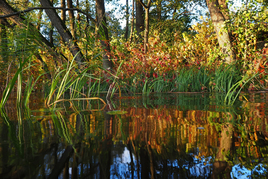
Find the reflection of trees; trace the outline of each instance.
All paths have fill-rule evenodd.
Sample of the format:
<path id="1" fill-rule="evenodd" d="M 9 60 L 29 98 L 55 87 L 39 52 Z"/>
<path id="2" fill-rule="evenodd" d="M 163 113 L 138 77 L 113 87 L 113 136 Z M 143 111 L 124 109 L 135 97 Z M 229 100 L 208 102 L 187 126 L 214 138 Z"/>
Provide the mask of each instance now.
<path id="1" fill-rule="evenodd" d="M 234 128 L 233 128 L 232 124 L 228 123 L 227 123 L 223 125 L 222 124 L 221 130 L 221 134 L 220 132 L 221 137 L 220 138 L 220 142 L 217 154 L 216 153 L 215 161 L 213 164 L 212 178 L 231 178 L 230 174 L 231 170 L 231 168 L 228 163 L 228 155 L 230 155 L 233 142 L 232 143 L 233 133 Z"/>
<path id="2" fill-rule="evenodd" d="M 7 178 L 15 174 L 19 176 L 28 176 L 34 178 L 39 175 L 47 177 L 60 174 L 63 178 L 75 177 L 86 178 L 106 178 L 113 175 L 132 178 L 170 178 L 176 176 L 180 178 L 192 178 L 196 177 L 203 178 L 218 176 L 228 177 L 224 173 L 229 173 L 232 166 L 239 163 L 252 170 L 258 163 L 268 163 L 267 131 L 266 103 L 243 103 L 245 110 L 237 112 L 235 118 L 230 119 L 231 115 L 223 109 L 216 111 L 216 106 L 209 106 L 210 110 L 194 109 L 183 110 L 178 107 L 159 106 L 155 108 L 132 107 L 122 108 L 128 114 L 114 116 L 101 112 L 86 112 L 76 113 L 59 111 L 51 117 L 42 112 L 42 118 L 39 122 L 24 116 L 21 125 L 14 120 L 10 120 L 13 127 L 8 128 L 6 123 L 0 123 L 1 141 L 12 140 L 11 144 L 1 143 L 0 157 L 1 169 L 0 178 Z M 126 165 L 129 170 L 124 171 L 115 166 L 115 157 L 122 157 L 125 150 L 129 151 L 129 161 Z M 19 128 L 23 130 L 20 137 L 15 131 Z M 212 164 L 206 159 L 214 155 Z M 20 144 L 17 139 L 23 140 Z M 252 164 L 252 160 L 258 161 Z M 262 158 L 262 161 L 255 159 Z"/>

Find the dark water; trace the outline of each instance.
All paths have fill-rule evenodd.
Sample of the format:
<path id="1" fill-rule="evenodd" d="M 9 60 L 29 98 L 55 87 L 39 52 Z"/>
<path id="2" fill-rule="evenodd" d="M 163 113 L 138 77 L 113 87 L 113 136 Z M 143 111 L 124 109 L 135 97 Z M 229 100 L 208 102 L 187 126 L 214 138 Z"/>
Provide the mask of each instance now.
<path id="1" fill-rule="evenodd" d="M 268 93 L 245 94 L 231 108 L 223 105 L 224 96 L 220 94 L 155 94 L 149 97 L 141 97 L 143 96 L 115 98 L 109 104 L 113 111 L 108 113 L 108 106 L 102 111 L 88 109 L 95 109 L 102 108 L 102 103 L 96 104 L 84 102 L 67 103 L 58 105 L 56 110 L 50 110 L 43 107 L 44 101 L 39 93 L 32 97 L 29 109 L 16 109 L 15 101 L 9 101 L 0 119 L 0 178 L 106 178 L 210 178 L 266 178 L 267 174 L 268 150 L 268 110 L 267 106 L 268 98 Z"/>

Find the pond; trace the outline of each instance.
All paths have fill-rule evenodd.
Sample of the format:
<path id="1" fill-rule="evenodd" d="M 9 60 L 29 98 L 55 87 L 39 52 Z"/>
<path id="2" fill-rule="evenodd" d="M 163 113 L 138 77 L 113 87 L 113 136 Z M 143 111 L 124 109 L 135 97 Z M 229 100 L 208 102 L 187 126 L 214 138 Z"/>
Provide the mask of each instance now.
<path id="1" fill-rule="evenodd" d="M 11 99 L 1 113 L 0 126 L 0 178 L 95 178 L 204 178 L 266 178 L 268 166 L 268 106 L 268 93 L 253 93 L 241 95 L 233 106 L 225 106 L 223 102 L 224 94 L 190 93 L 174 93 L 172 94 L 153 94 L 148 97 L 142 96 L 133 96 L 115 97 L 109 104 L 113 111 L 99 110 L 104 104 L 95 102 L 91 104 L 85 101 L 80 102 L 59 104 L 56 109 L 47 109 L 43 106 L 44 100 L 40 94 L 36 94 L 32 97 L 29 108 L 23 109 L 16 109 L 16 102 Z"/>

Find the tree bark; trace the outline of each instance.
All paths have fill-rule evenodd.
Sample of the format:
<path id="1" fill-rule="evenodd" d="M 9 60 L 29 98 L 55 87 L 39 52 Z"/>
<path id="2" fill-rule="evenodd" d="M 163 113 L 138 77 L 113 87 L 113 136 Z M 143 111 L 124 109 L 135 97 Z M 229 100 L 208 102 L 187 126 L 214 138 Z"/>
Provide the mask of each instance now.
<path id="1" fill-rule="evenodd" d="M 80 15 L 81 14 L 77 13 L 77 18 L 76 16 L 78 26 L 76 31 L 76 35 L 79 35 L 81 38 L 82 33 L 81 35 L 81 25 L 80 27 L 81 23 Z M 77 8 L 80 9 L 79 4 L 79 0 L 77 0 L 76 3 Z"/>
<path id="2" fill-rule="evenodd" d="M 129 4 L 128 6 L 128 0 L 126 0 L 126 25 L 125 38 L 127 42 L 128 36 L 129 31 L 128 33 L 129 30 L 129 10 L 128 12 L 129 6 L 128 8 Z"/>
<path id="3" fill-rule="evenodd" d="M 144 30 L 144 13 L 142 5 L 140 0 L 136 0 L 136 28 L 137 34 L 139 38 L 140 39 L 136 42 L 139 42 L 141 38 L 141 32 L 145 31 Z"/>
<path id="4" fill-rule="evenodd" d="M 134 12 L 135 6 L 134 8 L 135 4 L 135 2 L 136 1 L 132 0 L 132 16 L 131 25 L 130 38 L 130 42 L 134 41 L 133 40 L 133 37 L 134 33 L 133 35 L 134 31 Z"/>
<path id="5" fill-rule="evenodd" d="M 97 38 L 99 39 L 104 52 L 103 53 L 102 58 L 103 56 L 103 68 L 107 70 L 113 70 L 113 65 L 112 61 L 109 60 L 107 52 L 108 54 L 110 51 L 110 46 L 108 32 L 107 25 L 106 21 L 105 12 L 104 0 L 96 0 L 96 6 L 97 28 L 98 36 Z M 101 35 L 103 34 L 104 36 Z"/>
<path id="6" fill-rule="evenodd" d="M 144 7 L 145 11 L 145 24 L 144 39 L 144 53 L 147 53 L 148 49 L 148 43 L 149 27 L 149 11 L 151 3 L 151 0 L 148 0 L 147 5 L 146 5 L 141 1 L 143 0 L 139 0 L 143 7 Z"/>
<path id="7" fill-rule="evenodd" d="M 146 8 L 145 11 L 145 24 L 144 39 L 144 53 L 147 53 L 148 49 L 148 45 L 147 47 L 148 41 L 149 27 L 149 8 Z"/>
<path id="8" fill-rule="evenodd" d="M 61 12 L 61 18 L 64 24 L 65 24 L 66 20 L 66 13 L 64 9 L 62 9 Z M 61 0 L 61 6 L 62 8 L 66 8 L 66 5 L 65 0 Z"/>
<path id="9" fill-rule="evenodd" d="M 51 24 L 51 28 L 49 32 L 49 41 L 52 45 L 53 43 L 53 27 L 54 29 L 53 24 Z"/>
<path id="10" fill-rule="evenodd" d="M 228 14 L 228 8 L 225 0 L 206 0 L 206 1 L 210 14 L 215 30 L 219 44 L 220 47 L 225 57 L 225 62 L 228 63 L 232 63 L 234 60 L 235 56 L 233 50 L 232 52 L 232 47 L 230 38 L 228 32 L 225 28 L 226 19 L 227 20 L 229 19 Z"/>
<path id="11" fill-rule="evenodd" d="M 49 40 L 52 45 L 53 43 L 53 29 L 54 27 L 52 23 L 51 22 L 51 27 L 49 33 Z M 53 0 L 51 0 L 51 4 L 53 4 Z"/>
<path id="12" fill-rule="evenodd" d="M 81 52 L 80 53 L 80 49 L 75 41 L 73 41 L 73 38 L 70 32 L 65 25 L 56 12 L 55 9 L 45 9 L 46 13 L 54 26 L 57 30 L 64 41 L 68 46 L 73 56 L 79 67 L 80 68 L 82 62 L 86 61 L 85 60 Z M 40 0 L 41 5 L 44 7 L 52 7 L 51 3 L 47 0 Z"/>

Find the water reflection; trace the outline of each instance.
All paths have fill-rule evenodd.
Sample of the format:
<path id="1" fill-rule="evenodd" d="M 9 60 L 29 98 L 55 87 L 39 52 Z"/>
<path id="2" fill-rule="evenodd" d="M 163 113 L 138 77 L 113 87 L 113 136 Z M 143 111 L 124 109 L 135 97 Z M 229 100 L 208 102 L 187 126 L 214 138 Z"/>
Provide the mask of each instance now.
<path id="1" fill-rule="evenodd" d="M 268 152 L 267 141 L 267 93 L 247 94 L 237 102 L 234 107 L 223 106 L 223 95 L 193 94 L 175 94 L 157 95 L 147 98 L 141 96 L 133 97 L 122 97 L 113 101 L 113 109 L 120 111 L 126 111 L 121 113 L 110 113 L 106 111 L 86 111 L 82 103 L 75 104 L 81 112 L 75 112 L 69 109 L 67 104 L 60 109 L 52 111 L 46 109 L 36 110 L 36 105 L 31 109 L 15 109 L 8 105 L 5 110 L 1 111 L 0 130 L 0 178 L 242 178 L 252 177 L 265 178 L 267 173 L 267 156 Z"/>

